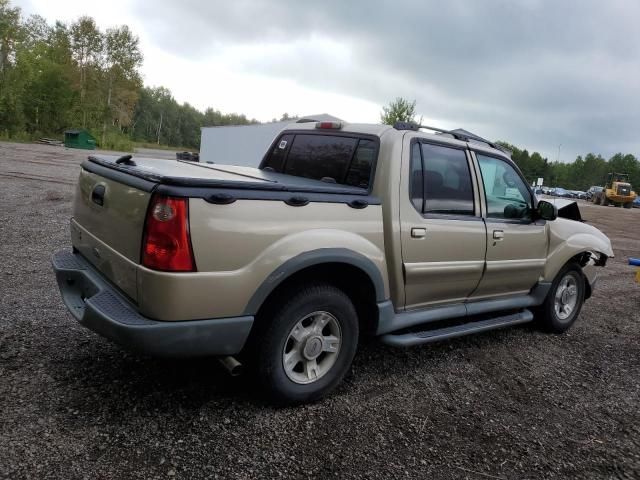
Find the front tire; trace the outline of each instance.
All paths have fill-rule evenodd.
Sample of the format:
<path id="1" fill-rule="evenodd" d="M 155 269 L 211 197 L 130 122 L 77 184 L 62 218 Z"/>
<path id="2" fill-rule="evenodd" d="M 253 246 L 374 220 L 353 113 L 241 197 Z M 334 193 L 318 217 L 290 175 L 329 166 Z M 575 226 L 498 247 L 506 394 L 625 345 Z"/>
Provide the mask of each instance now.
<path id="1" fill-rule="evenodd" d="M 357 348 L 359 331 L 358 318 L 354 305 L 344 292 L 329 284 L 318 283 L 304 286 L 294 291 L 284 303 L 276 307 L 259 320 L 265 326 L 256 342 L 256 373 L 264 391 L 277 404 L 295 404 L 315 401 L 327 395 L 339 385 L 349 370 Z"/>
<path id="2" fill-rule="evenodd" d="M 585 278 L 580 267 L 576 264 L 569 264 L 563 268 L 553 281 L 552 286 L 544 302 L 536 311 L 536 319 L 538 323 L 544 330 L 554 333 L 563 333 L 571 327 L 578 317 L 585 299 Z"/>

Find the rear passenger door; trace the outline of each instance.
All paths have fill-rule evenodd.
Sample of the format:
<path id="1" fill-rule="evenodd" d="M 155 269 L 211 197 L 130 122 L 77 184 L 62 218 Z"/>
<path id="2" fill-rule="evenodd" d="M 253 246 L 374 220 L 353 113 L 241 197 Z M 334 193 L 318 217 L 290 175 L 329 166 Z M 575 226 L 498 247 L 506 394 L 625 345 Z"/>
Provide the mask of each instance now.
<path id="1" fill-rule="evenodd" d="M 411 153 L 403 157 L 403 177 L 400 193 L 400 219 L 402 256 L 405 279 L 405 304 L 408 309 L 420 308 L 434 304 L 457 303 L 464 301 L 478 285 L 484 269 L 486 246 L 486 229 L 481 215 L 479 194 L 476 185 L 476 175 L 464 143 L 452 141 L 450 145 L 429 143 L 419 137 L 405 140 L 403 151 Z"/>

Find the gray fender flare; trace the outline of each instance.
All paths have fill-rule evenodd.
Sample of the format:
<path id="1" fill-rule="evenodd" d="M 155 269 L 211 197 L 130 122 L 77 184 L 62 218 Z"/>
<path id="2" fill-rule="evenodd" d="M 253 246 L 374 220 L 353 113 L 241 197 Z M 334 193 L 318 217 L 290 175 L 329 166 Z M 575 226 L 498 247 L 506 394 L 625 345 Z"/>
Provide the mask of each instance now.
<path id="1" fill-rule="evenodd" d="M 374 286 L 375 290 L 376 302 L 382 302 L 386 300 L 384 282 L 381 272 L 373 262 L 363 255 L 352 250 L 339 248 L 323 248 L 302 253 L 286 261 L 268 276 L 253 294 L 242 315 L 256 315 L 261 306 L 268 297 L 281 283 L 294 274 L 308 267 L 318 265 L 330 263 L 338 263 L 347 264 L 358 268 L 368 275 Z"/>

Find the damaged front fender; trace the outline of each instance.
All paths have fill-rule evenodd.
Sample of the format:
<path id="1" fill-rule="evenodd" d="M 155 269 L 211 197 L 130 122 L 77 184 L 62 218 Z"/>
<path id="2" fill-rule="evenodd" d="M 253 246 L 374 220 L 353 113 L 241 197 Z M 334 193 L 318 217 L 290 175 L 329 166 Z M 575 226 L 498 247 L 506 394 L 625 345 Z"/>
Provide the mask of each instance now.
<path id="1" fill-rule="evenodd" d="M 573 258 L 578 257 L 581 261 L 586 276 L 595 275 L 594 270 L 588 266 L 603 265 L 607 258 L 613 257 L 614 253 L 609 238 L 598 229 L 585 223 L 558 217 L 555 221 L 549 222 L 549 247 L 547 261 L 545 266 L 544 277 L 545 281 L 552 281 L 563 266 Z"/>

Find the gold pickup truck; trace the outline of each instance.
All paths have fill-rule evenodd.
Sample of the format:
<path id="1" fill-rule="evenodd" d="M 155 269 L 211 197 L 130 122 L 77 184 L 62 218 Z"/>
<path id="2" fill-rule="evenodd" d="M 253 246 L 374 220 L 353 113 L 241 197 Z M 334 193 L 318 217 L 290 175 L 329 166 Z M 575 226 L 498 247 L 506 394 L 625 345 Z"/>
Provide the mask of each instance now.
<path id="1" fill-rule="evenodd" d="M 128 348 L 160 356 L 220 356 L 229 365 L 248 364 L 272 399 L 285 404 L 317 400 L 337 386 L 349 370 L 361 336 L 374 335 L 387 345 L 406 347 L 533 321 L 550 332 L 562 332 L 572 325 L 593 288 L 597 271 L 613 253 L 609 239 L 596 228 L 575 220 L 559 217 L 556 205 L 537 199 L 511 158 L 492 143 L 463 131 L 450 132 L 404 123 L 389 126 L 316 122 L 292 125 L 277 136 L 257 169 L 180 161 L 92 156 L 82 164 L 71 223 L 71 249 L 54 253 L 53 264 L 64 302 L 79 323 Z"/>

